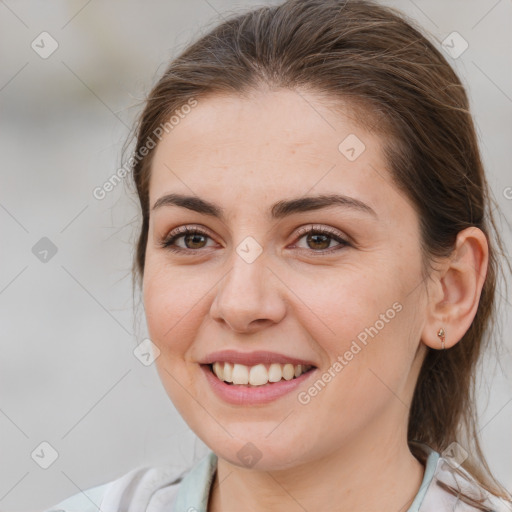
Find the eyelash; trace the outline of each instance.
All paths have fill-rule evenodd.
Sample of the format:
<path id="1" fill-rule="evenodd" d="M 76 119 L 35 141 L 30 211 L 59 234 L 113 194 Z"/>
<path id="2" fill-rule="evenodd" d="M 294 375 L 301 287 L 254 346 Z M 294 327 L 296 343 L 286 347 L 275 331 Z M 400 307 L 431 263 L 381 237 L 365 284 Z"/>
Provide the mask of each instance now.
<path id="1" fill-rule="evenodd" d="M 192 227 L 186 226 L 172 231 L 166 239 L 159 243 L 159 246 L 175 253 L 179 253 L 189 255 L 193 255 L 202 249 L 185 249 L 177 247 L 173 245 L 176 241 L 178 239 L 189 234 L 199 234 L 211 238 L 207 232 L 200 227 Z M 340 243 L 342 245 L 333 248 L 317 251 L 305 249 L 298 249 L 303 251 L 307 251 L 314 255 L 315 254 L 321 256 L 326 254 L 330 254 L 343 248 L 350 245 L 348 241 L 343 238 L 333 229 L 320 226 L 309 226 L 304 228 L 299 229 L 297 241 L 304 237 L 304 236 L 312 233 L 326 235 L 332 239 Z"/>

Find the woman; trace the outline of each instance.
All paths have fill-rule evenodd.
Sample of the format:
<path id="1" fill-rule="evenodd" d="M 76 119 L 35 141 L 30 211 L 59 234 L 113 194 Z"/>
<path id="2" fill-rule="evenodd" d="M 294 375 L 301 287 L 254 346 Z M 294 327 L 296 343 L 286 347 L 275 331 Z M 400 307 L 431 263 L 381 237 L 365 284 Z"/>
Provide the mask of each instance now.
<path id="1" fill-rule="evenodd" d="M 161 380 L 175 407 L 211 452 L 190 470 L 179 474 L 169 468 L 138 468 L 117 479 L 72 497 L 55 507 L 60 510 L 225 512 L 231 510 L 385 511 L 512 510 L 511 495 L 493 479 L 479 447 L 474 409 L 474 376 L 494 310 L 500 239 L 490 236 L 495 224 L 489 207 L 489 194 L 464 87 L 444 57 L 402 14 L 369 1 L 288 1 L 277 7 L 263 7 L 226 21 L 175 58 L 150 94 L 139 122 L 132 172 L 143 213 L 134 266 L 143 292 L 147 323 Z"/>

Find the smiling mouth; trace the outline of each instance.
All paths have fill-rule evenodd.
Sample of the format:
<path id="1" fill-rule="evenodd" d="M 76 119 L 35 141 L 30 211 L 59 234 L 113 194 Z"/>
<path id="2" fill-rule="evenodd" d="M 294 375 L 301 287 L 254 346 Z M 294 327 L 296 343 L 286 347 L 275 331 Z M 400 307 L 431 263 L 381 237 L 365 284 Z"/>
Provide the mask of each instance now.
<path id="1" fill-rule="evenodd" d="M 279 382 L 293 380 L 311 371 L 317 367 L 310 365 L 299 365 L 274 363 L 268 364 L 257 364 L 252 366 L 248 366 L 236 363 L 222 362 L 217 362 L 207 365 L 212 373 L 220 380 L 226 384 L 231 385 L 239 385 L 249 387 L 256 387 Z"/>

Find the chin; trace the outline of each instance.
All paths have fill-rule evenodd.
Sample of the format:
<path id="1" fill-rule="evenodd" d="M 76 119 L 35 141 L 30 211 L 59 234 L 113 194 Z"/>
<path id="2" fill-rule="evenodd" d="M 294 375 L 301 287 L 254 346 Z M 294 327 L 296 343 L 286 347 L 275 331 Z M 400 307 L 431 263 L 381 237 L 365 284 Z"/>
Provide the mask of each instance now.
<path id="1" fill-rule="evenodd" d="M 198 434 L 206 445 L 219 457 L 240 468 L 253 469 L 268 471 L 284 470 L 307 462 L 306 458 L 304 443 L 295 442 L 289 437 L 285 439 L 277 437 L 271 441 L 267 429 L 259 435 L 248 436 L 246 431 L 244 435 L 237 436 L 235 432 L 231 431 L 228 425 L 227 429 L 233 434 L 233 438 L 226 438 L 227 434 L 220 439 L 209 436 L 205 438 Z M 298 447 L 302 448 L 300 453 Z"/>

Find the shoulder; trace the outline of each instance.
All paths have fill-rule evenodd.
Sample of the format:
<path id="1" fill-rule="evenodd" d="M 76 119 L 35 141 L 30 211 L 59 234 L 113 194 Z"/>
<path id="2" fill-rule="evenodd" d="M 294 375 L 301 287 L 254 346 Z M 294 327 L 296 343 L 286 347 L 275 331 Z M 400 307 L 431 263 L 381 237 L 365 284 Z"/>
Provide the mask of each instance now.
<path id="1" fill-rule="evenodd" d="M 146 510 L 146 506 L 149 502 L 164 506 L 170 506 L 174 502 L 178 489 L 187 469 L 179 468 L 175 466 L 161 466 L 159 467 L 138 467 L 114 480 L 104 483 L 72 495 L 44 512 L 99 512 L 114 512 L 130 510 L 137 510 L 137 506 L 140 505 L 139 510 Z"/>
<path id="2" fill-rule="evenodd" d="M 437 492 L 433 491 L 431 495 L 434 504 L 436 500 L 441 500 L 445 503 L 453 503 L 454 506 L 458 506 L 461 510 L 471 512 L 478 512 L 484 510 L 490 512 L 512 512 L 512 501 L 506 500 L 491 493 L 480 484 L 475 477 L 461 466 L 456 459 L 452 459 L 446 456 L 440 458 L 439 465 L 434 476 L 434 485 Z"/>
<path id="3" fill-rule="evenodd" d="M 106 483 L 86 490 L 67 498 L 56 505 L 44 511 L 45 512 L 97 512 L 99 508 L 95 505 L 100 504 L 107 488 L 112 483 Z"/>
<path id="4" fill-rule="evenodd" d="M 506 500 L 495 495 L 484 488 L 471 473 L 464 469 L 457 459 L 444 453 L 438 458 L 435 470 L 421 505 L 420 512 L 437 512 L 443 510 L 459 510 L 463 512 L 512 512 L 512 501 Z"/>

